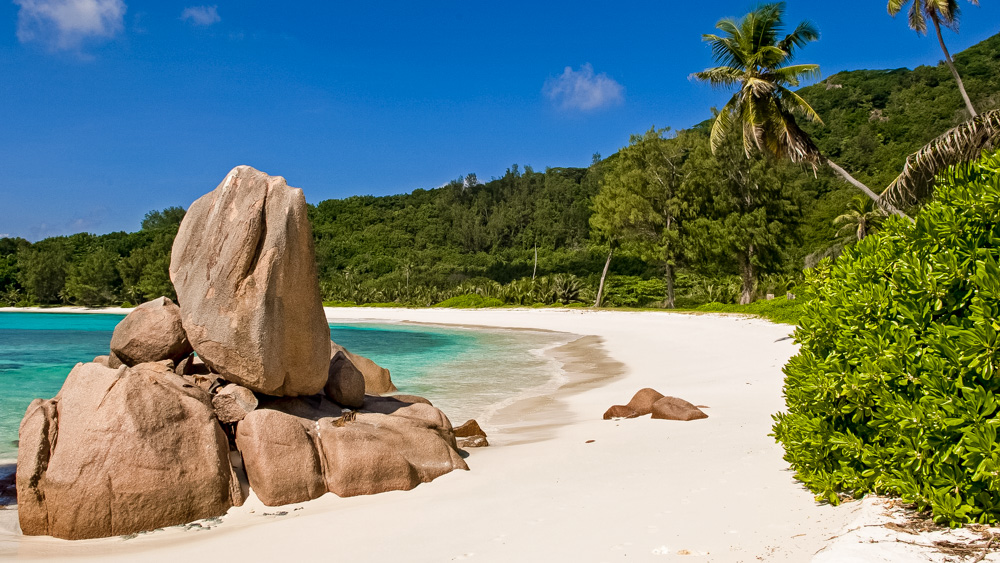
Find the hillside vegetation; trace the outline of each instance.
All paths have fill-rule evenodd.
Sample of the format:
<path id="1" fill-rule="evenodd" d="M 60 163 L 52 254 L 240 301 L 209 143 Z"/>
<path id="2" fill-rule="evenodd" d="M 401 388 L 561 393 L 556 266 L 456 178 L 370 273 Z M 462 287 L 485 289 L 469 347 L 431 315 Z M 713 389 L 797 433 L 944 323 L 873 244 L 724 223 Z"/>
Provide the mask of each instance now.
<path id="1" fill-rule="evenodd" d="M 509 304 L 593 302 L 610 245 L 618 244 L 610 264 L 605 304 L 610 306 L 661 307 L 668 299 L 668 282 L 674 286 L 677 306 L 734 302 L 740 297 L 740 256 L 720 251 L 720 237 L 752 236 L 765 241 L 769 252 L 752 258 L 760 276 L 752 290 L 757 298 L 766 293 L 782 294 L 797 283 L 803 269 L 845 244 L 832 220 L 846 211 L 855 190 L 825 171 L 769 161 L 750 162 L 770 184 L 769 208 L 735 210 L 732 190 L 713 178 L 720 165 L 707 148 L 707 124 L 680 133 L 654 132 L 663 154 L 677 154 L 670 164 L 683 171 L 677 185 L 679 201 L 675 226 L 648 225 L 660 239 L 652 246 L 612 240 L 591 228 L 595 198 L 622 152 L 583 168 L 547 168 L 543 171 L 512 165 L 503 176 L 481 184 L 472 174 L 442 187 L 386 197 L 359 196 L 322 202 L 310 208 L 324 299 L 357 304 L 391 302 L 426 306 L 468 293 Z M 823 123 L 802 123 L 820 149 L 871 187 L 883 188 L 898 174 L 907 155 L 968 116 L 947 68 L 942 64 L 909 69 L 844 71 L 798 91 L 823 118 Z M 0 305 L 69 303 L 91 306 L 139 302 L 172 292 L 166 272 L 170 246 L 183 210 L 172 208 L 149 213 L 139 232 L 53 237 L 33 243 L 20 239 L 0 239 Z M 954 56 L 972 100 L 981 111 L 1000 107 L 1000 35 Z M 735 212 L 756 214 L 757 225 L 734 225 Z"/>

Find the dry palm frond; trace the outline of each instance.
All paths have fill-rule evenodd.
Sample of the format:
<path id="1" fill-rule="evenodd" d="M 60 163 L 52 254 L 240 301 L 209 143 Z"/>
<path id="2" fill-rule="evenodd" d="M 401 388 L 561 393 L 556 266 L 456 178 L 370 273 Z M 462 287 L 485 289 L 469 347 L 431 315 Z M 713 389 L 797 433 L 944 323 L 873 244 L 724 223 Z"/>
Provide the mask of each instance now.
<path id="1" fill-rule="evenodd" d="M 935 176 L 949 166 L 971 161 L 979 157 L 983 151 L 992 149 L 1000 145 L 1000 109 L 986 112 L 944 133 L 907 158 L 902 172 L 881 195 L 880 200 L 889 202 L 898 206 L 908 206 L 917 204 L 929 198 L 933 192 Z"/>

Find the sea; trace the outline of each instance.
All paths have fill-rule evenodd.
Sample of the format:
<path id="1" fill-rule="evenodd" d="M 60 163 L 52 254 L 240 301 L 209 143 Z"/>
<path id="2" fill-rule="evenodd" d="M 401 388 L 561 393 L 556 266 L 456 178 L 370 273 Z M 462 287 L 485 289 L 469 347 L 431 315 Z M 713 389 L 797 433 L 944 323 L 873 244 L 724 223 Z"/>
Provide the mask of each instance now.
<path id="1" fill-rule="evenodd" d="M 402 393 L 419 395 L 428 398 L 457 425 L 473 417 L 486 426 L 493 413 L 521 397 L 531 395 L 556 383 L 561 377 L 560 366 L 546 352 L 567 342 L 567 334 L 495 329 L 456 328 L 426 325 L 352 322 L 331 323 L 331 339 L 351 351 L 370 358 L 390 371 L 392 380 Z M 125 315 L 103 314 L 0 312 L 0 463 L 16 460 L 18 426 L 28 405 L 34 398 L 51 398 L 57 394 L 70 370 L 77 364 L 107 353 L 114 328 Z"/>

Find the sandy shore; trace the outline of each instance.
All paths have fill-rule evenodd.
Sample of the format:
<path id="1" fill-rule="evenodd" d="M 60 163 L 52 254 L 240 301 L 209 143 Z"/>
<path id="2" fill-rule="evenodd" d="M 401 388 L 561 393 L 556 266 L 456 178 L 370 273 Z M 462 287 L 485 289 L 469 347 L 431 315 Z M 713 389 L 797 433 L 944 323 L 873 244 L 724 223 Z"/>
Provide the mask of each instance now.
<path id="1" fill-rule="evenodd" d="M 795 482 L 769 432 L 772 414 L 783 408 L 781 366 L 794 352 L 790 327 L 744 317 L 573 310 L 457 310 L 328 308 L 330 320 L 372 320 L 552 330 L 581 336 L 574 343 L 554 351 L 567 370 L 565 384 L 551 394 L 520 401 L 495 414 L 488 429 L 492 447 L 469 452 L 470 471 L 452 473 L 412 491 L 343 499 L 329 495 L 305 504 L 269 509 L 252 499 L 217 522 L 173 528 L 135 537 L 73 542 L 17 535 L 9 515 L 0 524 L 0 556 L 86 560 L 195 561 L 225 557 L 246 560 L 343 557 L 352 561 L 619 561 L 680 559 L 696 561 L 808 561 L 859 514 L 860 502 L 840 507 L 815 504 L 811 494 Z M 638 389 L 648 386 L 708 407 L 709 419 L 685 423 L 644 419 L 605 421 L 600 416 L 611 405 L 625 403 Z"/>

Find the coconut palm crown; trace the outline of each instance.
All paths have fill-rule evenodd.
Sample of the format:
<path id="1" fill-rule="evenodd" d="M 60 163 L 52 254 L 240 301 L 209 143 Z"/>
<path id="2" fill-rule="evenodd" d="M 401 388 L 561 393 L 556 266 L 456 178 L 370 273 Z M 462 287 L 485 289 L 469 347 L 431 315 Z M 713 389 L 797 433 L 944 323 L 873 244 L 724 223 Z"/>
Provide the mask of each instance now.
<path id="1" fill-rule="evenodd" d="M 919 34 L 923 35 L 927 34 L 927 20 L 931 21 L 935 29 L 940 46 L 945 56 L 945 61 L 954 77 L 962 97 L 971 116 L 976 117 L 977 113 L 965 89 L 964 84 L 955 66 L 952 58 L 945 44 L 941 31 L 941 26 L 957 31 L 958 27 L 959 7 L 957 0 L 889 0 L 887 6 L 888 13 L 894 17 L 902 10 L 905 5 L 910 4 L 908 12 L 908 26 Z M 974 5 L 978 5 L 978 0 L 968 0 Z"/>
<path id="2" fill-rule="evenodd" d="M 726 18 L 719 21 L 715 27 L 723 34 L 707 34 L 702 37 L 711 47 L 714 59 L 721 65 L 692 75 L 716 87 L 729 88 L 737 85 L 737 91 L 718 114 L 711 131 L 711 145 L 714 152 L 721 144 L 729 132 L 738 127 L 742 128 L 744 149 L 749 156 L 755 149 L 791 159 L 795 162 L 817 163 L 818 151 L 810 138 L 798 127 L 793 112 L 799 111 L 812 120 L 821 121 L 818 115 L 807 102 L 788 88 L 799 86 L 800 80 L 819 76 L 819 66 L 814 64 L 791 65 L 795 49 L 819 38 L 819 32 L 811 22 L 804 21 L 791 33 L 781 38 L 784 2 L 761 5 L 741 19 Z"/>
<path id="3" fill-rule="evenodd" d="M 801 80 L 819 76 L 819 66 L 814 64 L 792 64 L 796 50 L 819 37 L 818 29 L 810 22 L 804 20 L 790 33 L 782 37 L 785 2 L 759 5 L 741 19 L 724 18 L 715 25 L 721 34 L 705 34 L 702 39 L 711 46 L 713 57 L 719 65 L 691 75 L 718 88 L 738 88 L 734 94 L 718 114 L 711 129 L 711 146 L 714 153 L 734 129 L 741 128 L 744 151 L 749 155 L 756 150 L 799 163 L 807 163 L 813 166 L 826 165 L 889 211 L 901 216 L 905 215 L 835 163 L 822 155 L 810 137 L 797 124 L 795 113 L 803 114 L 806 119 L 822 123 L 820 117 L 806 101 L 790 88 L 798 86 Z"/>

